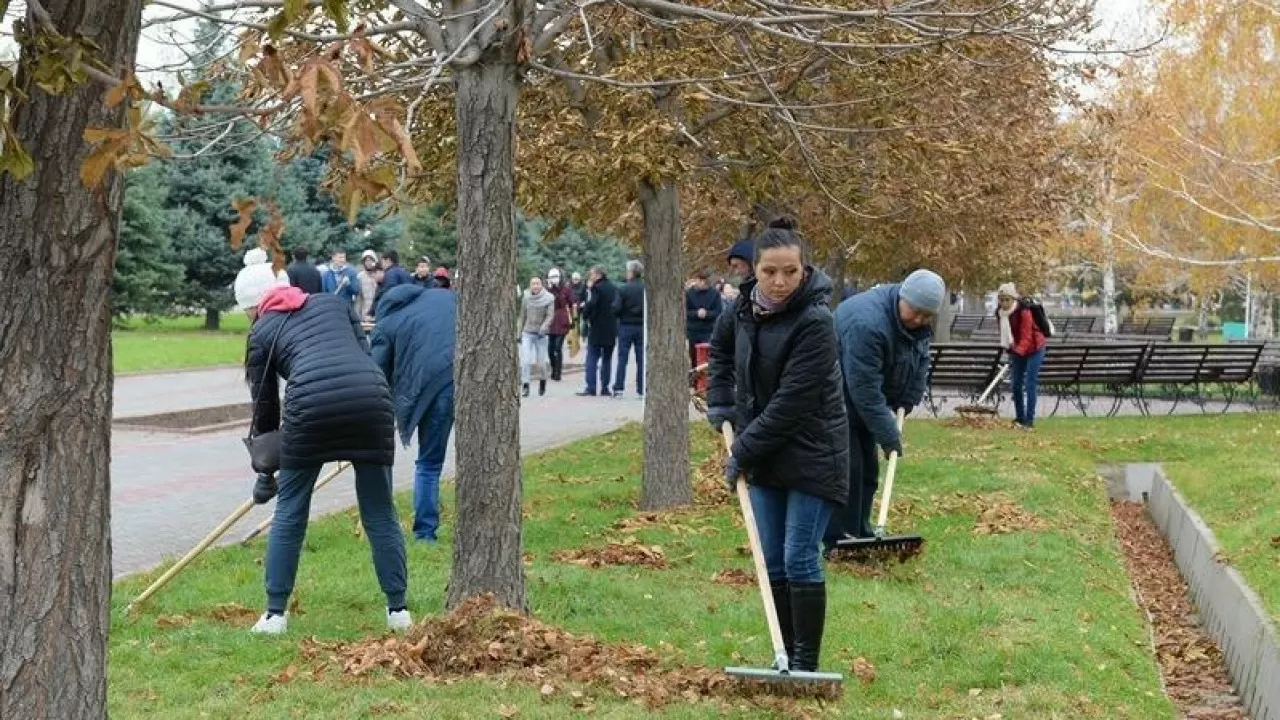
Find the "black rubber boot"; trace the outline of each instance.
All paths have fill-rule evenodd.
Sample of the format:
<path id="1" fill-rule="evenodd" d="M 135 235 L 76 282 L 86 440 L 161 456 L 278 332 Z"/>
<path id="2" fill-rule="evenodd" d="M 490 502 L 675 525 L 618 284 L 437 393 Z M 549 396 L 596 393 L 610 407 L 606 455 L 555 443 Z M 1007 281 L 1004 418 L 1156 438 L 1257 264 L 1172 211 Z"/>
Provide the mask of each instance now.
<path id="1" fill-rule="evenodd" d="M 538 392 L 539 396 L 544 396 L 546 391 L 547 382 L 546 378 L 539 381 L 539 388 Z"/>
<path id="2" fill-rule="evenodd" d="M 528 398 L 530 394 L 530 387 L 528 383 L 524 383 L 522 386 L 522 397 Z"/>
<path id="3" fill-rule="evenodd" d="M 785 649 L 789 659 L 794 657 L 794 624 L 792 620 L 792 606 L 790 586 L 786 580 L 778 582 L 771 582 L 771 588 Z"/>
<path id="4" fill-rule="evenodd" d="M 825 625 L 826 605 L 826 583 L 792 583 L 790 587 L 791 615 L 794 631 L 795 652 L 791 656 L 791 666 L 793 670 L 813 672 L 818 669 L 822 639 Z"/>

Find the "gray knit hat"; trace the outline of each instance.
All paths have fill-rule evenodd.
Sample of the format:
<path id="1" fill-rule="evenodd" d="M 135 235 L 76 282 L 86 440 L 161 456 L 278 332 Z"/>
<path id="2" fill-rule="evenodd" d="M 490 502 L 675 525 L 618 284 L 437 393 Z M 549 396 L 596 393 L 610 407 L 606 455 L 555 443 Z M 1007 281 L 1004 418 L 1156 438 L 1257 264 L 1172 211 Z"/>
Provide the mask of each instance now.
<path id="1" fill-rule="evenodd" d="M 918 310 L 938 315 L 943 306 L 946 293 L 945 284 L 942 278 L 937 274 L 929 270 L 921 269 L 913 272 L 904 280 L 900 287 L 899 296 L 912 306 Z"/>

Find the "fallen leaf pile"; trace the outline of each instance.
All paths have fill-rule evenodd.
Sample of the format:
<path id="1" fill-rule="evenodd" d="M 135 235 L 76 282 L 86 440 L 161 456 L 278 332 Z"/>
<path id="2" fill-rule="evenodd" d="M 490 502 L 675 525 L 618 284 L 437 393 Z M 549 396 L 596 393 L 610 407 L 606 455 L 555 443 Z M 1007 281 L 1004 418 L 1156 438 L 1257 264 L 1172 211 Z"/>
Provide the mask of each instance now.
<path id="1" fill-rule="evenodd" d="M 940 423 L 945 427 L 951 428 L 983 430 L 1009 429 L 1009 422 L 989 415 L 971 415 L 969 416 L 959 416 L 944 420 Z"/>
<path id="2" fill-rule="evenodd" d="M 1213 640 L 1206 635 L 1189 600 L 1187 587 L 1176 569 L 1171 551 L 1148 517 L 1144 506 L 1137 503 L 1113 502 L 1111 506 L 1126 563 L 1139 603 L 1151 621 L 1156 652 L 1167 693 L 1187 717 L 1202 720 L 1243 720 L 1248 718 L 1228 679 L 1221 651 Z"/>
<path id="3" fill-rule="evenodd" d="M 598 568 L 608 566 L 637 566 L 655 569 L 662 569 L 670 567 L 662 547 L 645 545 L 635 541 L 626 542 L 610 542 L 601 548 L 584 548 L 555 551 L 552 556 L 554 560 L 591 568 Z"/>
<path id="4" fill-rule="evenodd" d="M 756 585 L 756 579 L 753 573 L 739 569 L 727 569 L 716 572 L 712 577 L 712 581 L 716 583 L 733 587 L 750 587 Z"/>
<path id="5" fill-rule="evenodd" d="M 997 493 L 989 497 L 989 504 L 981 510 L 973 530 L 973 535 L 996 535 L 1022 531 L 1031 531 L 1047 529 L 1048 525 L 1043 519 L 1023 509 L 1007 497 Z"/>
<path id="6" fill-rule="evenodd" d="M 724 479 L 724 472 L 728 454 L 724 448 L 718 445 L 714 453 L 706 460 L 695 468 L 692 482 L 695 506 L 721 506 L 731 503 L 734 496 L 729 491 Z"/>
<path id="7" fill-rule="evenodd" d="M 539 687 L 543 698 L 562 697 L 581 709 L 593 706 L 592 692 L 606 691 L 608 696 L 627 699 L 650 707 L 712 698 L 726 703 L 752 697 L 757 705 L 799 698 L 838 698 L 841 689 L 827 685 L 771 686 L 737 680 L 721 672 L 698 666 L 672 666 L 647 646 L 604 644 L 588 636 L 572 634 L 500 606 L 490 594 L 466 601 L 450 614 L 422 621 L 406 635 L 354 643 L 322 643 L 312 640 L 303 641 L 302 653 L 308 659 L 326 657 L 345 674 L 358 677 L 380 670 L 429 682 L 449 683 L 482 675 L 526 682 Z M 786 708 L 802 711 L 791 716 L 803 716 L 803 707 L 791 704 Z M 769 698 L 781 691 L 791 698 Z"/>
<path id="8" fill-rule="evenodd" d="M 204 614 L 208 617 L 218 621 L 234 625 L 239 625 L 256 621 L 260 615 L 259 611 L 244 606 L 236 603 L 224 603 L 216 606 Z"/>
<path id="9" fill-rule="evenodd" d="M 923 552 L 926 542 L 917 545 L 894 547 L 863 547 L 834 549 L 827 558 L 827 564 L 837 570 L 850 573 L 865 579 L 877 579 L 889 576 L 891 566 L 894 562 L 905 563 Z"/>

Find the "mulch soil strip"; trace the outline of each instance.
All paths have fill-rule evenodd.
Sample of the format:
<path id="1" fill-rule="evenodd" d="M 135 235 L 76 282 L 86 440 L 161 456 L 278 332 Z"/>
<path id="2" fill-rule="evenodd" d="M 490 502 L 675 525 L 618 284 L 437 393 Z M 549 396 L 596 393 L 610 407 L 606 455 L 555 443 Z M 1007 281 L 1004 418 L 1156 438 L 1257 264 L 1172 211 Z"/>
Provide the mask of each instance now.
<path id="1" fill-rule="evenodd" d="M 196 430 L 236 422 L 248 423 L 251 419 L 252 403 L 240 403 L 149 415 L 118 418 L 113 419 L 113 424 L 127 427 L 150 428 L 184 431 Z"/>
<path id="2" fill-rule="evenodd" d="M 562 698 L 579 708 L 591 708 L 601 697 L 623 698 L 654 709 L 674 702 L 711 701 L 725 707 L 762 707 L 794 717 L 813 717 L 828 710 L 823 701 L 838 698 L 843 688 L 829 685 L 771 684 L 743 681 L 706 667 L 680 665 L 673 649 L 664 645 L 662 654 L 641 644 L 613 644 L 565 631 L 499 605 L 490 594 L 470 599 L 447 615 L 425 619 L 403 636 L 384 637 L 349 643 L 324 643 L 309 639 L 302 644 L 302 661 L 339 667 L 345 676 L 364 677 L 378 671 L 433 684 L 449 684 L 478 677 L 526 683 L 538 688 L 544 699 Z"/>
<path id="3" fill-rule="evenodd" d="M 1142 504 L 1113 500 L 1111 508 L 1128 570 L 1138 603 L 1150 620 L 1154 646 L 1166 694 L 1173 700 L 1185 717 L 1200 720 L 1235 720 L 1249 718 L 1230 684 L 1221 649 L 1206 633 L 1191 602 L 1187 586 L 1177 569 L 1171 549 L 1159 533 Z"/>

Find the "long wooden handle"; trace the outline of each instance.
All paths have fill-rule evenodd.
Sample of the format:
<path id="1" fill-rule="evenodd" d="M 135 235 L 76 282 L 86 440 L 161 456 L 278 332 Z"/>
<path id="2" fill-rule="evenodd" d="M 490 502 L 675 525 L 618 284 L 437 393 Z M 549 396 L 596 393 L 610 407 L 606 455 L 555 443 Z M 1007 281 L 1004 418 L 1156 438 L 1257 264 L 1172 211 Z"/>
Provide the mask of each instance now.
<path id="1" fill-rule="evenodd" d="M 789 672 L 789 661 L 785 648 L 764 556 L 747 484 L 740 473 L 735 486 L 747 532 L 757 580 L 763 603 L 778 670 L 782 672 Z M 722 433 L 727 451 L 731 453 L 734 440 L 734 432 L 729 422 L 722 425 Z"/>
<path id="2" fill-rule="evenodd" d="M 877 535 L 882 535 L 887 521 L 888 510 L 899 458 L 899 453 L 895 451 L 890 453 L 886 474 L 884 489 L 881 499 L 876 530 Z M 896 420 L 901 442 L 901 435 L 904 425 L 906 411 L 902 408 L 898 408 L 896 415 Z"/>
<path id="3" fill-rule="evenodd" d="M 235 524 L 242 517 L 254 507 L 254 503 L 251 497 L 234 511 L 207 536 L 176 563 L 165 572 L 124 609 L 127 614 L 154 594 Z"/>
<path id="4" fill-rule="evenodd" d="M 1002 364 L 994 378 L 981 395 L 976 404 L 980 405 L 986 402 L 990 394 L 998 385 L 1008 371 L 1008 364 Z"/>

